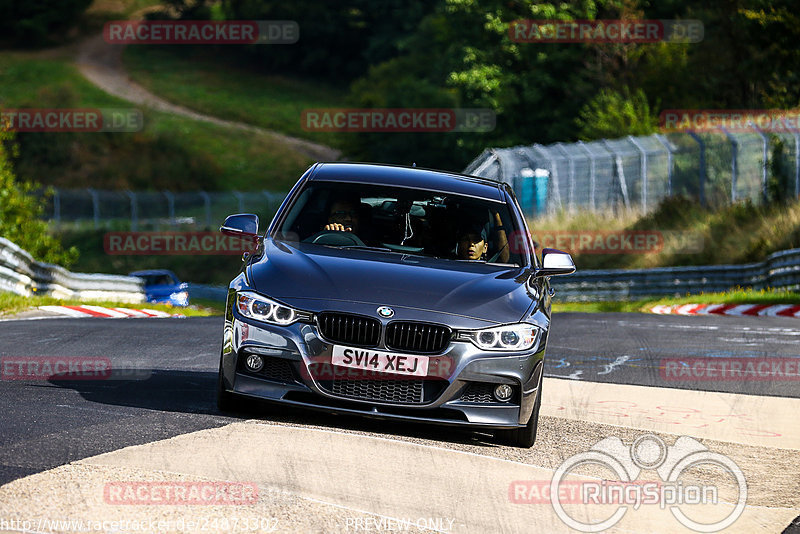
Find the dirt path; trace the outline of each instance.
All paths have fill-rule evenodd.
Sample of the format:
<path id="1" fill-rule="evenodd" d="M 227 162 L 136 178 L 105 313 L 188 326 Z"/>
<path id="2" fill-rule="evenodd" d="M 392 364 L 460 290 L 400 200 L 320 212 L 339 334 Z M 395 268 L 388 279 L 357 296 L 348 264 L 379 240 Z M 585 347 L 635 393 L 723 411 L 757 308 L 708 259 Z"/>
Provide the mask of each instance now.
<path id="1" fill-rule="evenodd" d="M 197 112 L 185 107 L 166 101 L 130 79 L 123 67 L 121 58 L 124 47 L 106 43 L 101 34 L 83 41 L 78 47 L 77 64 L 80 71 L 89 81 L 104 91 L 134 104 L 177 115 L 226 127 L 258 133 L 272 138 L 277 142 L 316 161 L 334 161 L 340 157 L 341 152 L 330 147 L 243 123 L 224 120 Z"/>

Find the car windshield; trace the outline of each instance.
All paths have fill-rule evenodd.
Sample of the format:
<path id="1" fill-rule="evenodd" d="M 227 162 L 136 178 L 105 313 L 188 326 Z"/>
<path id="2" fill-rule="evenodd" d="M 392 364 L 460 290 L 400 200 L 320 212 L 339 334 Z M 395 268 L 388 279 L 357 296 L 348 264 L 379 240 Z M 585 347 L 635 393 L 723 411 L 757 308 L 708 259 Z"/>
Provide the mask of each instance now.
<path id="1" fill-rule="evenodd" d="M 527 249 L 526 239 L 519 239 L 520 233 L 506 203 L 452 194 L 389 186 L 356 184 L 337 182 L 319 182 L 307 186 L 294 203 L 275 234 L 276 239 L 324 246 L 378 249 L 382 251 L 426 256 L 451 260 L 523 265 Z"/>
<path id="2" fill-rule="evenodd" d="M 171 285 L 175 283 L 173 279 L 169 275 L 165 274 L 149 274 L 145 275 L 136 275 L 140 278 L 144 279 L 145 283 L 144 286 L 167 285 Z"/>

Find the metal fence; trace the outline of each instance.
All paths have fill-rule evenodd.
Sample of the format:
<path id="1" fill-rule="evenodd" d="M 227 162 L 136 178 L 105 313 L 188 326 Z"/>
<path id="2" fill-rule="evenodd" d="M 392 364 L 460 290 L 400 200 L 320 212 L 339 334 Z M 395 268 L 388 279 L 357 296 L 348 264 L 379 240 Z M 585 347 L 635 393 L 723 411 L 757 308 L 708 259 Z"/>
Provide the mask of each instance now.
<path id="1" fill-rule="evenodd" d="M 80 225 L 96 228 L 142 230 L 156 230 L 168 228 L 217 229 L 226 216 L 235 213 L 255 213 L 264 221 L 270 221 L 286 194 L 267 191 L 245 192 L 185 192 L 179 193 L 166 191 L 152 192 L 114 191 L 90 189 L 53 189 L 53 195 L 48 197 L 44 217 L 56 225 Z"/>
<path id="2" fill-rule="evenodd" d="M 465 173 L 507 182 L 513 187 L 526 214 L 535 217 L 563 210 L 574 211 L 636 210 L 645 213 L 655 208 L 661 199 L 678 194 L 690 196 L 711 207 L 748 199 L 761 204 L 767 197 L 768 179 L 776 179 L 781 194 L 787 197 L 800 197 L 800 133 L 767 134 L 754 128 L 752 132 L 730 132 L 726 131 L 674 133 L 587 142 L 562 143 L 487 149 L 465 169 Z"/>

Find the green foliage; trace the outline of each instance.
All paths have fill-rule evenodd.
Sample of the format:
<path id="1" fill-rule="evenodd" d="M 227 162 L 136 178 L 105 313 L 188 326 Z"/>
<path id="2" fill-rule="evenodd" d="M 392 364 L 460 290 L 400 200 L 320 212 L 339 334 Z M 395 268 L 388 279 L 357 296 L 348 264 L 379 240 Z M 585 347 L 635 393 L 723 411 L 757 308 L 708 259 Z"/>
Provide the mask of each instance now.
<path id="1" fill-rule="evenodd" d="M 229 20 L 294 20 L 300 26 L 300 39 L 295 45 L 278 47 L 256 45 L 249 48 L 249 52 L 265 71 L 281 70 L 298 74 L 329 78 L 340 82 L 346 82 L 365 73 L 368 67 L 394 57 L 403 46 L 403 41 L 416 30 L 419 21 L 442 0 L 323 0 L 294 0 L 290 2 L 281 2 L 258 0 L 222 0 L 223 10 Z"/>
<path id="2" fill-rule="evenodd" d="M 146 19 L 153 20 L 177 19 L 184 20 L 210 20 L 212 17 L 212 8 L 210 0 L 160 0 L 161 8 L 149 11 L 146 15 Z"/>
<path id="3" fill-rule="evenodd" d="M 642 89 L 636 89 L 632 93 L 628 87 L 624 87 L 621 91 L 610 89 L 603 89 L 588 103 L 582 108 L 576 121 L 581 139 L 588 140 L 603 138 L 617 138 L 629 135 L 647 135 L 657 132 L 658 116 L 650 107 L 647 97 Z"/>
<path id="4" fill-rule="evenodd" d="M 0 42 L 22 47 L 36 47 L 53 43 L 61 39 L 64 35 L 78 20 L 83 13 L 91 4 L 92 0 L 38 0 L 34 1 L 6 0 L 0 0 Z"/>
<path id="5" fill-rule="evenodd" d="M 43 200 L 34 194 L 41 187 L 31 182 L 16 179 L 10 159 L 16 149 L 14 144 L 13 135 L 0 128 L 0 236 L 5 237 L 30 253 L 35 259 L 68 267 L 78 259 L 78 250 L 74 247 L 65 250 L 58 239 L 48 233 L 47 223 L 40 219 L 43 212 Z"/>

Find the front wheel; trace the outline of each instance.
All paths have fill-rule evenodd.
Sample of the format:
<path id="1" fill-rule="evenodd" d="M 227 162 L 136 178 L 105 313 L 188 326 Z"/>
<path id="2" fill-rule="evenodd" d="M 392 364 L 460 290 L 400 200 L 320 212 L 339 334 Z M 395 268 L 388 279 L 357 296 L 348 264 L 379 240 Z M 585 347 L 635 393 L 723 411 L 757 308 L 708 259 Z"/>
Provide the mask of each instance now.
<path id="1" fill-rule="evenodd" d="M 510 446 L 522 448 L 529 448 L 533 446 L 536 440 L 539 414 L 541 403 L 541 393 L 543 372 L 540 376 L 536 396 L 534 409 L 530 418 L 526 426 L 522 428 L 496 431 L 495 436 L 499 442 Z"/>
<path id="2" fill-rule="evenodd" d="M 221 361 L 218 375 L 217 394 L 217 406 L 220 411 L 225 412 L 235 412 L 241 410 L 241 404 L 238 396 L 225 390 L 223 383 L 223 375 Z"/>

